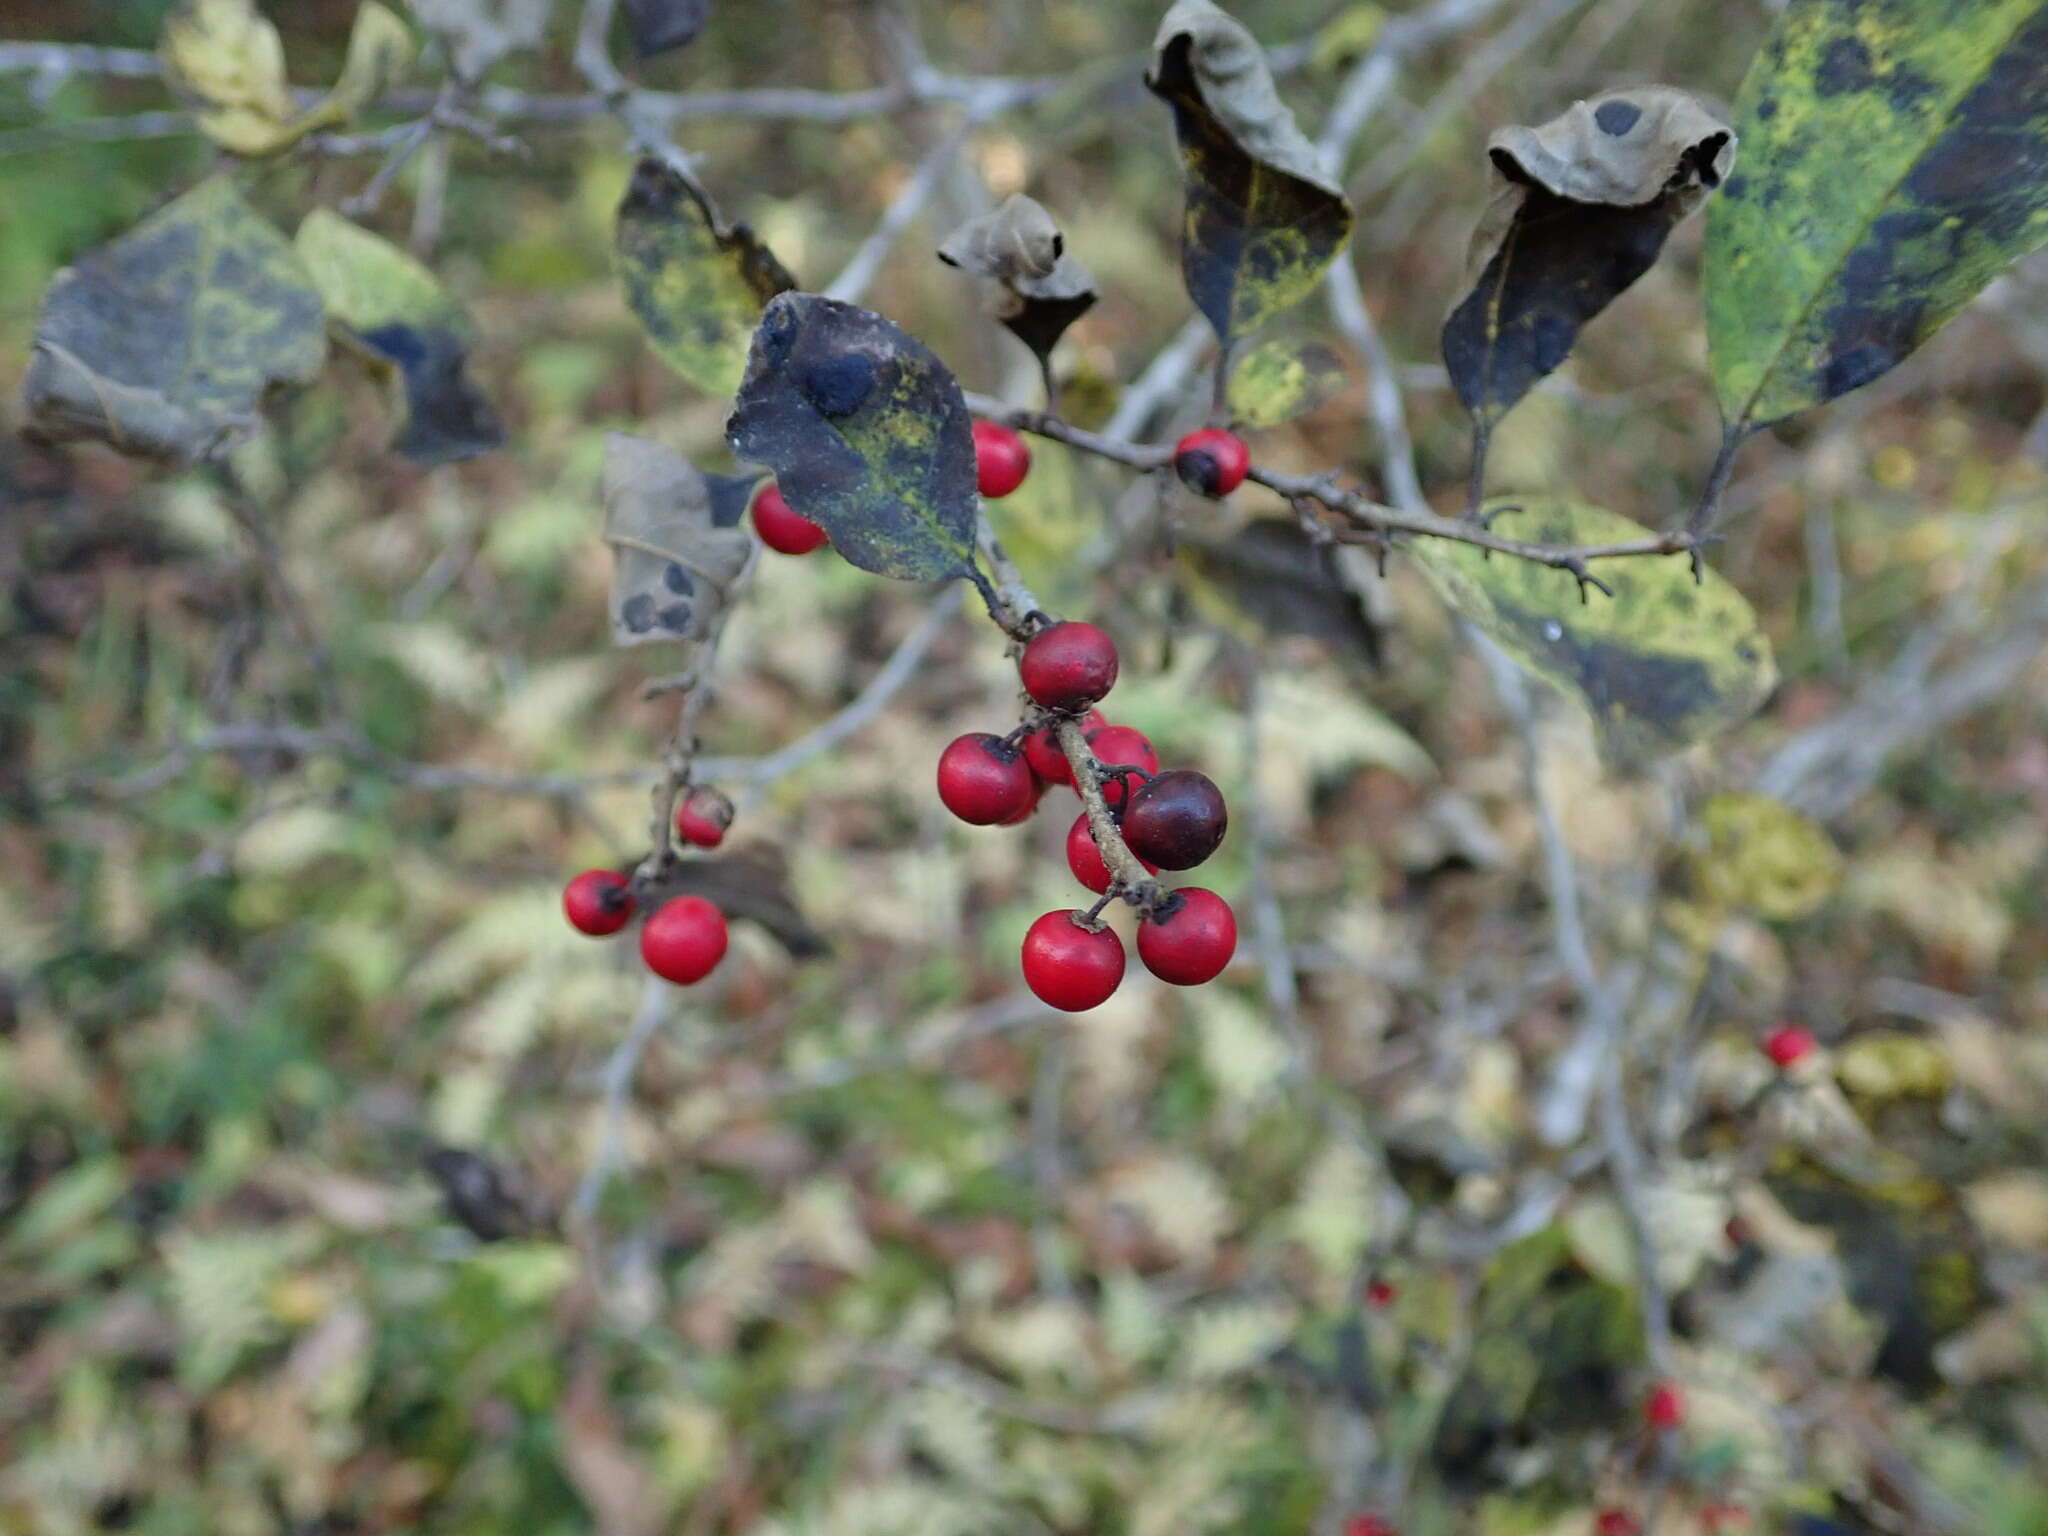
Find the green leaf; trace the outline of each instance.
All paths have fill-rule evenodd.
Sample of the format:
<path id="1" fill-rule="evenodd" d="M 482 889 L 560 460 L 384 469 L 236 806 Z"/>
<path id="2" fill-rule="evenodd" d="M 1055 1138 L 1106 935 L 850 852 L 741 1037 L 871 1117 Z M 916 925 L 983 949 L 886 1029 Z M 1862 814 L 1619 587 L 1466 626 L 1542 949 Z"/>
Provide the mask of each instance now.
<path id="1" fill-rule="evenodd" d="M 395 445 L 399 452 L 430 466 L 472 458 L 501 446 L 505 435 L 500 418 L 464 371 L 474 327 L 430 271 L 406 252 L 329 210 L 317 209 L 301 223 L 294 243 L 325 303 L 330 325 L 347 344 L 396 373 L 403 391 L 406 423 Z"/>
<path id="2" fill-rule="evenodd" d="M 1349 240 L 1352 224 L 1351 207 L 1277 94 L 1263 51 L 1248 30 L 1209 0 L 1175 0 L 1155 36 L 1153 63 L 1146 82 L 1172 109 L 1183 165 L 1186 196 L 1182 255 L 1183 275 L 1191 297 L 1226 346 L 1307 295 Z"/>
<path id="3" fill-rule="evenodd" d="M 855 306 L 812 295 L 790 293 L 771 302 L 757 332 L 726 438 L 738 457 L 770 466 L 790 507 L 825 528 L 838 552 L 861 569 L 906 580 L 936 580 L 973 575 L 978 503 L 970 416 L 955 378 L 927 348 L 885 318 Z"/>
<path id="4" fill-rule="evenodd" d="M 322 300 L 290 243 L 246 202 L 228 179 L 217 176 L 182 196 L 123 236 L 59 274 L 46 296 L 23 389 L 31 429 L 46 440 L 97 439 L 131 453 L 189 462 L 212 458 L 257 427 L 262 399 L 275 386 L 308 383 L 320 373 L 326 354 Z"/>
<path id="5" fill-rule="evenodd" d="M 661 357 L 681 375 L 709 393 L 727 397 L 737 389 L 746 363 L 749 341 L 769 299 L 796 286 L 794 278 L 745 224 L 723 225 L 705 194 L 682 174 L 658 160 L 647 157 L 639 162 L 618 213 L 615 235 L 617 262 L 629 303 Z"/>
<path id="6" fill-rule="evenodd" d="M 1708 329 L 1716 387 L 1731 433 L 1754 429 L 1872 382 L 1910 354 L 2007 264 L 2048 238 L 2048 5 L 2038 0 L 1791 0 L 1742 83 L 1735 112 L 1746 158 L 1709 217 L 1705 278 Z"/>
<path id="7" fill-rule="evenodd" d="M 1258 428 L 1274 427 L 1319 407 L 1347 387 L 1350 380 L 1342 358 L 1325 344 L 1275 337 L 1247 351 L 1234 367 L 1228 393 L 1229 412 L 1236 425 Z"/>
<path id="8" fill-rule="evenodd" d="M 1777 678 L 1771 647 L 1746 599 L 1711 570 L 1697 583 L 1683 558 L 1635 557 L 1598 562 L 1597 573 L 1615 592 L 1611 598 L 1595 592 L 1583 599 L 1571 573 L 1445 540 L 1418 541 L 1414 555 L 1443 597 L 1529 671 L 1559 687 L 1589 711 L 1611 758 L 1626 764 L 1681 748 L 1744 721 L 1761 705 Z M 1586 546 L 1641 538 L 1645 529 L 1609 511 L 1559 499 L 1494 504 L 1488 511 L 1506 534 L 1553 547 Z"/>
<path id="9" fill-rule="evenodd" d="M 619 646 L 701 638 L 711 631 L 746 567 L 753 548 L 751 536 L 736 527 L 717 525 L 711 482 L 686 456 L 646 439 L 615 432 L 607 437 L 603 493 L 607 516 L 605 536 L 615 555 L 611 603 L 613 641 Z"/>

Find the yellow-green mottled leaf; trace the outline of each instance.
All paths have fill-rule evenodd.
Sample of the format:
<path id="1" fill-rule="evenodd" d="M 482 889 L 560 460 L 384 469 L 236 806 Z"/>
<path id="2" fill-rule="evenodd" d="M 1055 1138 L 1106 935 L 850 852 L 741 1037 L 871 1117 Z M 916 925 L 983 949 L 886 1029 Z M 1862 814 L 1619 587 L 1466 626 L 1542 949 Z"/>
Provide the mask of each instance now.
<path id="1" fill-rule="evenodd" d="M 839 554 L 863 569 L 909 581 L 973 576 L 978 498 L 970 418 L 958 383 L 936 356 L 889 320 L 859 307 L 812 295 L 789 293 L 771 301 L 755 338 L 726 439 L 741 459 L 770 466 L 790 507 L 825 528 Z"/>
<path id="2" fill-rule="evenodd" d="M 1708 844 L 1695 861 L 1700 889 L 1720 905 L 1746 910 L 1769 920 L 1790 921 L 1810 915 L 1840 886 L 1843 860 L 1825 831 L 1791 808 L 1765 796 L 1725 792 L 1711 797 L 1704 805 L 1701 818 Z"/>
<path id="3" fill-rule="evenodd" d="M 673 168 L 649 157 L 639 163 L 618 212 L 615 234 L 617 263 L 629 304 L 659 355 L 681 375 L 709 393 L 728 397 L 737 389 L 746 366 L 749 344 L 767 301 L 796 286 L 794 278 L 745 224 L 724 225 L 703 192 Z"/>
<path id="4" fill-rule="evenodd" d="M 133 453 L 188 462 L 211 458 L 256 427 L 261 400 L 276 386 L 308 383 L 320 373 L 326 354 L 322 300 L 290 243 L 249 205 L 226 177 L 217 177 L 188 192 L 121 237 L 60 273 L 46 295 L 23 391 L 32 430 L 50 440 L 93 438 Z"/>
<path id="5" fill-rule="evenodd" d="M 1248 350 L 1234 366 L 1227 399 L 1232 420 L 1246 427 L 1274 427 L 1317 408 L 1344 389 L 1349 381 L 1343 361 L 1336 352 L 1321 343 L 1275 338 Z"/>
<path id="6" fill-rule="evenodd" d="M 250 0 L 186 0 L 166 19 L 158 50 L 168 84 L 197 103 L 200 130 L 225 148 L 240 154 L 266 154 L 290 142 L 283 131 L 295 112 L 279 33 Z"/>
<path id="7" fill-rule="evenodd" d="M 1735 112 L 1745 161 L 1710 214 L 1705 275 L 1708 330 L 1717 392 L 1732 432 L 1767 424 L 1871 382 L 1909 355 L 2008 263 L 2048 238 L 2048 5 L 2039 0 L 1793 0 L 1781 14 L 1741 87 Z"/>
<path id="8" fill-rule="evenodd" d="M 1598 562 L 1596 572 L 1615 594 L 1581 593 L 1568 572 L 1444 541 L 1419 543 L 1415 556 L 1442 596 L 1525 668 L 1557 686 L 1589 711 L 1610 757 L 1628 763 L 1687 746 L 1749 718 L 1777 679 L 1771 647 L 1746 599 L 1711 570 L 1696 584 L 1687 561 L 1669 558 L 1631 558 Z M 1503 532 L 1554 548 L 1641 539 L 1646 530 L 1606 510 L 1555 498 L 1498 504 L 1493 512 Z"/>
<path id="9" fill-rule="evenodd" d="M 1147 85 L 1171 107 L 1183 164 L 1186 199 L 1182 252 L 1183 275 L 1190 295 L 1226 346 L 1307 295 L 1350 238 L 1353 212 L 1278 94 L 1263 51 L 1248 30 L 1209 0 L 1176 0 L 1158 28 Z"/>
<path id="10" fill-rule="evenodd" d="M 473 325 L 429 270 L 403 250 L 330 211 L 318 208 L 300 224 L 295 246 L 325 301 L 330 325 L 348 344 L 395 371 L 403 389 L 405 424 L 395 445 L 398 451 L 424 464 L 440 464 L 474 457 L 500 446 L 505 435 L 499 417 L 465 372 Z"/>

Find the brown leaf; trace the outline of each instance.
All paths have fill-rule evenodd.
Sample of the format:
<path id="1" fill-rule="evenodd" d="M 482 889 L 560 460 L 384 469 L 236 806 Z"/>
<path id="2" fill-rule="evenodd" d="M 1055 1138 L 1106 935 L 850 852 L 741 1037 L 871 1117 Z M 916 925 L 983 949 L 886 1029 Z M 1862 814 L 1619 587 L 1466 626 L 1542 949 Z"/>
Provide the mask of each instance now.
<path id="1" fill-rule="evenodd" d="M 710 632 L 748 562 L 753 542 L 743 530 L 717 526 L 711 483 L 685 456 L 646 439 L 616 432 L 608 437 L 603 496 L 607 516 L 605 538 L 616 554 L 611 607 L 614 644 L 626 646 L 651 642 L 700 639 Z"/>
<path id="2" fill-rule="evenodd" d="M 808 923 L 791 893 L 787 863 L 778 850 L 758 845 L 722 858 L 693 858 L 674 862 L 662 882 L 661 899 L 687 894 L 705 896 L 729 917 L 750 919 L 768 930 L 797 959 L 820 957 L 832 952 L 827 939 Z"/>
<path id="3" fill-rule="evenodd" d="M 1097 302 L 1094 281 L 1085 266 L 1065 252 L 1064 237 L 1050 214 L 1036 200 L 1016 193 L 991 213 L 963 224 L 938 249 L 939 259 L 982 280 L 985 308 L 1037 354 L 1042 366 L 1065 329 Z"/>

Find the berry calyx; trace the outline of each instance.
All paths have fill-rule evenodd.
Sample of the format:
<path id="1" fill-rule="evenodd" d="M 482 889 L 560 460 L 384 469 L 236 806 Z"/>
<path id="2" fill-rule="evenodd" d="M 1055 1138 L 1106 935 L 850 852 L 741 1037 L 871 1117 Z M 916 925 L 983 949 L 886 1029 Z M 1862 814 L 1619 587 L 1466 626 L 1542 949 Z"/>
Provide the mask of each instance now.
<path id="1" fill-rule="evenodd" d="M 972 825 L 998 825 L 1027 814 L 1035 802 L 1037 783 L 1020 749 L 992 733 L 963 734 L 945 748 L 937 763 L 937 788 L 941 800 L 956 817 Z"/>
<path id="2" fill-rule="evenodd" d="M 1211 981 L 1228 966 L 1237 945 L 1237 927 L 1234 913 L 1222 898 L 1204 888 L 1188 887 L 1175 891 L 1140 927 L 1137 944 L 1141 960 L 1156 977 L 1172 985 L 1193 986 Z"/>
<path id="3" fill-rule="evenodd" d="M 1060 909 L 1042 915 L 1029 927 L 1020 952 L 1025 984 L 1040 1001 L 1052 1008 L 1068 1012 L 1084 1012 L 1110 999 L 1123 978 L 1126 963 L 1123 944 L 1108 927 L 1089 928 L 1081 926 L 1082 913 Z"/>
<path id="4" fill-rule="evenodd" d="M 1221 429 L 1207 428 L 1186 434 L 1176 445 L 1173 464 L 1180 479 L 1199 494 L 1213 498 L 1227 496 L 1244 482 L 1250 466 L 1249 450 L 1244 441 L 1233 433 Z"/>
<path id="5" fill-rule="evenodd" d="M 1771 1031 L 1765 1038 L 1762 1047 L 1768 1058 L 1780 1069 L 1790 1069 L 1812 1054 L 1817 1047 L 1817 1039 L 1809 1029 L 1794 1025 L 1785 1025 Z"/>
<path id="6" fill-rule="evenodd" d="M 1149 740 L 1140 732 L 1128 726 L 1106 725 L 1085 736 L 1097 762 L 1106 768 L 1133 767 L 1150 776 L 1158 771 L 1158 756 Z M 1126 782 L 1121 779 L 1105 779 L 1101 786 L 1106 803 L 1113 808 L 1123 805 L 1126 793 Z"/>
<path id="7" fill-rule="evenodd" d="M 568 882 L 563 891 L 563 906 L 570 925 L 589 936 L 606 936 L 616 933 L 631 920 L 636 906 L 629 883 L 625 876 L 609 870 L 593 869 L 580 873 Z"/>
<path id="8" fill-rule="evenodd" d="M 976 454 L 977 480 L 980 495 L 992 499 L 1007 497 L 1022 484 L 1029 471 L 1031 459 L 1030 451 L 1019 432 L 997 423 L 977 419 L 973 424 L 972 431 Z"/>
<path id="9" fill-rule="evenodd" d="M 713 903 L 701 896 L 686 895 L 671 899 L 648 918 L 641 928 L 640 947 L 643 960 L 654 974 L 677 985 L 690 985 L 706 977 L 726 954 L 729 936 L 725 917 Z"/>
<path id="10" fill-rule="evenodd" d="M 1642 1528 L 1640 1523 L 1632 1513 L 1622 1509 L 1611 1507 L 1598 1511 L 1595 1523 L 1595 1536 L 1641 1536 Z"/>
<path id="11" fill-rule="evenodd" d="M 1065 849 L 1068 866 L 1076 879 L 1087 889 L 1097 894 L 1106 894 L 1113 879 L 1089 826 L 1087 813 L 1078 815 L 1067 835 Z M 1157 866 L 1146 864 L 1147 871 L 1157 874 Z"/>
<path id="12" fill-rule="evenodd" d="M 791 509 L 778 486 L 771 482 L 758 493 L 753 503 L 752 514 L 756 532 L 768 547 L 782 554 L 796 556 L 810 553 L 829 541 L 824 528 Z"/>
<path id="13" fill-rule="evenodd" d="M 1104 631 L 1085 622 L 1059 622 L 1033 636 L 1025 645 L 1018 665 L 1026 693 L 1043 708 L 1075 712 L 1094 704 L 1108 693 L 1118 677 L 1119 661 L 1116 645 Z"/>
<path id="14" fill-rule="evenodd" d="M 729 798 L 718 790 L 701 788 L 691 792 L 677 808 L 675 822 L 677 834 L 685 843 L 704 848 L 718 847 L 734 819 L 734 808 Z"/>
<path id="15" fill-rule="evenodd" d="M 1048 724 L 1028 734 L 1023 743 L 1026 758 L 1034 774 L 1046 784 L 1073 784 L 1071 765 L 1060 746 L 1054 726 Z M 1078 722 L 1085 739 L 1091 732 L 1103 728 L 1106 723 L 1100 712 L 1092 709 Z"/>
<path id="16" fill-rule="evenodd" d="M 1213 853 L 1224 838 L 1228 823 L 1227 807 L 1219 788 L 1205 775 L 1195 770 L 1175 769 L 1155 776 L 1134 788 L 1122 820 L 1123 835 L 1134 853 L 1166 870 L 1185 870 L 1199 865 Z"/>
<path id="17" fill-rule="evenodd" d="M 1685 1406 L 1683 1396 L 1678 1386 L 1670 1382 L 1659 1382 L 1654 1386 L 1645 1402 L 1645 1417 L 1652 1427 L 1660 1430 L 1676 1428 L 1684 1422 Z"/>
<path id="18" fill-rule="evenodd" d="M 1365 1299 L 1367 1305 L 1378 1310 L 1384 1310 L 1393 1304 L 1397 1296 L 1396 1287 L 1390 1282 L 1383 1279 L 1374 1279 L 1366 1286 Z"/>

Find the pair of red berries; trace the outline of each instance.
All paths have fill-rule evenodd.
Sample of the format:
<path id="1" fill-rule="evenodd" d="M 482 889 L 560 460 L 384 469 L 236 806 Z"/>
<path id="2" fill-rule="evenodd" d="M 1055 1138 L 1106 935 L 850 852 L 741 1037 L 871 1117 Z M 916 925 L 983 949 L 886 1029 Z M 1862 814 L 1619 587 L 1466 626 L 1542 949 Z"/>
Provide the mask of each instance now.
<path id="1" fill-rule="evenodd" d="M 715 905 L 701 896 L 688 895 L 671 898 L 649 916 L 641 926 L 640 947 L 643 960 L 654 974 L 677 985 L 691 985 L 709 975 L 726 953 L 730 938 L 725 917 Z M 575 876 L 564 889 L 563 902 L 568 921 L 581 932 L 595 937 L 617 933 L 634 917 L 637 905 L 627 878 L 614 870 L 592 869 Z"/>
<path id="2" fill-rule="evenodd" d="M 1063 909 L 1045 913 L 1028 928 L 1020 954 L 1025 985 L 1047 1006 L 1075 1013 L 1096 1007 L 1114 995 L 1127 969 L 1124 946 L 1114 931 L 1079 910 Z M 1136 943 L 1141 961 L 1156 977 L 1172 985 L 1197 986 L 1212 980 L 1228 966 L 1237 945 L 1235 914 L 1224 899 L 1206 888 L 1182 887 L 1170 894 L 1142 920 Z"/>

